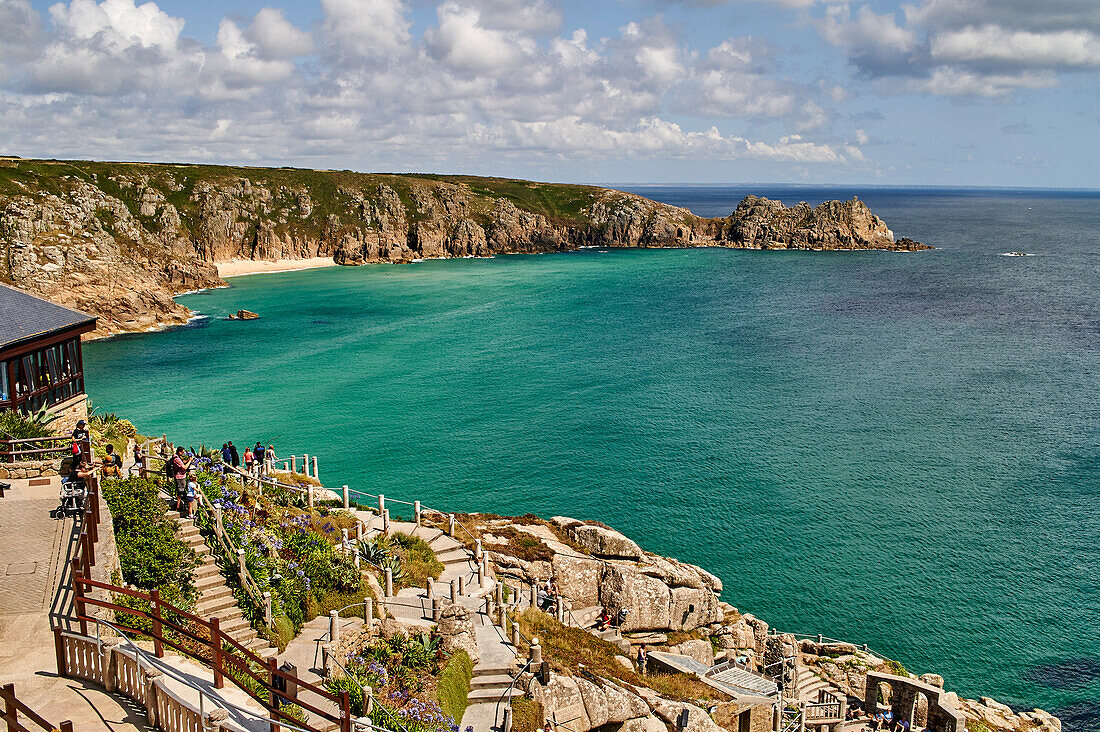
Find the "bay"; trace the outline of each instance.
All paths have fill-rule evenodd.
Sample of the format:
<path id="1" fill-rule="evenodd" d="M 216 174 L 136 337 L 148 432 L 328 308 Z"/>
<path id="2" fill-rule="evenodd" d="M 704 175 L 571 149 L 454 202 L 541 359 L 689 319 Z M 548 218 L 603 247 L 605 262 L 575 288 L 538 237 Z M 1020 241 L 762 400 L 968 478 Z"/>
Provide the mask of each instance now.
<path id="1" fill-rule="evenodd" d="M 644 188 L 637 192 L 708 215 L 726 215 L 746 192 L 811 203 L 858 194 L 898 233 L 937 246 L 929 252 L 763 252 L 716 249 L 605 250 L 329 269 L 236 278 L 230 288 L 183 296 L 180 301 L 206 316 L 185 327 L 86 344 L 87 383 L 95 406 L 131 418 L 142 432 L 170 434 L 177 443 L 274 442 L 279 453 L 318 454 L 322 481 L 452 510 L 575 516 L 615 525 L 650 550 L 702 565 L 725 581 L 724 599 L 782 629 L 865 642 L 917 673 L 941 672 L 951 690 L 1062 713 L 1067 731 L 1100 729 L 1100 314 L 1100 193 L 1064 191 L 760 188 Z M 241 307 L 262 314 L 256 322 L 223 319 Z"/>

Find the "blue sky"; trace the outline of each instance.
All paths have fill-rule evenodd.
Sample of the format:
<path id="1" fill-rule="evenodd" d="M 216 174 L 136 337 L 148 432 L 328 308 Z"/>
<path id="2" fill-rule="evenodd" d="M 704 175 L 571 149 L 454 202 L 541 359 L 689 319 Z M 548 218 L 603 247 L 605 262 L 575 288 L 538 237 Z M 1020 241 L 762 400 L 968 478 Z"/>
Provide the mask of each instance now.
<path id="1" fill-rule="evenodd" d="M 791 182 L 969 186 L 1098 187 L 1093 171 L 1100 154 L 1100 3 L 1095 0 L 926 0 L 847 2 L 836 0 L 370 0 L 260 1 L 0 0 L 0 152 L 21 156 L 243 163 L 364 170 L 456 172 L 610 184 Z"/>

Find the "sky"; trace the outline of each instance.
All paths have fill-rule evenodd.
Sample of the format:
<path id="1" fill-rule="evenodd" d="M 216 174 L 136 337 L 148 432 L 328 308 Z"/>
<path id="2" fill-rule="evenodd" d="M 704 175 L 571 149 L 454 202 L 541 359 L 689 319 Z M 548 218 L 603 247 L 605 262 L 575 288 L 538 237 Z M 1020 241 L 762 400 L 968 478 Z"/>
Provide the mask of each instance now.
<path id="1" fill-rule="evenodd" d="M 397 172 L 462 173 L 614 185 L 782 183 L 1096 188 L 1100 145 L 1100 0 L 305 0 L 67 0 L 0 0 L 0 154 L 31 157 L 219 163 Z"/>

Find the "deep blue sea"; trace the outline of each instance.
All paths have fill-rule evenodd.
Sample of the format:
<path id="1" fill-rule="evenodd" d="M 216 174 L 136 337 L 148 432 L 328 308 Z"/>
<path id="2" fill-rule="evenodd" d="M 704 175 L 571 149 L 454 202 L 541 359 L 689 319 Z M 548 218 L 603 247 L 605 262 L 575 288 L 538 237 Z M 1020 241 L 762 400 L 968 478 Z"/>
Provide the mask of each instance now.
<path id="1" fill-rule="evenodd" d="M 603 521 L 633 535 L 645 548 L 700 564 L 725 580 L 724 599 L 780 628 L 867 643 L 917 673 L 941 672 L 949 688 L 966 696 L 989 695 L 1017 707 L 1041 707 L 1062 714 L 1067 732 L 1100 727 L 1100 192 L 758 188 L 645 188 L 640 193 L 708 215 L 727 215 L 748 191 L 793 203 L 859 196 L 900 235 L 938 247 L 921 253 L 691 250 L 605 250 L 329 269 L 236 278 L 231 288 L 184 296 L 180 301 L 209 317 L 170 331 L 121 337 L 86 345 L 87 386 L 96 406 L 129 417 L 146 433 L 168 432 L 178 442 L 275 442 L 279 453 L 319 453 L 321 480 L 453 510 L 559 514 Z M 262 314 L 256 322 L 221 319 L 242 307 Z"/>

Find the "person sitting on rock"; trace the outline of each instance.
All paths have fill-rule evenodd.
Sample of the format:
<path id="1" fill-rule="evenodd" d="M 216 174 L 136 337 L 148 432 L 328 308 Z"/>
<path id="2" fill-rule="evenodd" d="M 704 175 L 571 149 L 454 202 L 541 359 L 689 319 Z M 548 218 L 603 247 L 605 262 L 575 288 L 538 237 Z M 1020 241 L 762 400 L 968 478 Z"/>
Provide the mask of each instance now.
<path id="1" fill-rule="evenodd" d="M 602 608 L 599 617 L 598 615 L 596 626 L 598 631 L 604 631 L 610 628 L 611 622 L 610 616 L 606 607 Z"/>
<path id="2" fill-rule="evenodd" d="M 638 671 L 643 675 L 647 675 L 648 657 L 648 651 L 645 644 L 641 644 L 638 651 L 637 658 Z"/>

